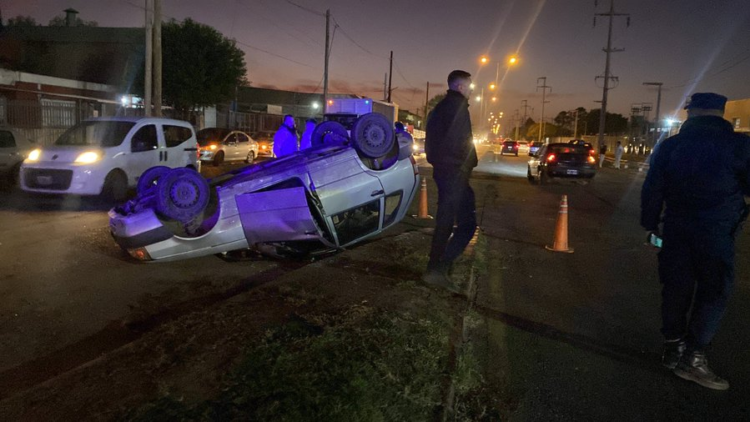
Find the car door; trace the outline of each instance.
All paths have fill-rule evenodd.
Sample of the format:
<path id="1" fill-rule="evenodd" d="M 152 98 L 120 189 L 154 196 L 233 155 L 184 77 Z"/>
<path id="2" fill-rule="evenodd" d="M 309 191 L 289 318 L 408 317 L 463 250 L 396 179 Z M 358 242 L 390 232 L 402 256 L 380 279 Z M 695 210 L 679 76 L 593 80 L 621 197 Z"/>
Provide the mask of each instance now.
<path id="1" fill-rule="evenodd" d="M 246 160 L 251 151 L 250 146 L 249 138 L 246 134 L 239 132 L 235 133 L 237 144 L 238 160 Z"/>
<path id="2" fill-rule="evenodd" d="M 162 124 L 162 130 L 163 140 L 165 148 L 160 157 L 161 165 L 165 165 L 171 168 L 184 167 L 195 163 L 197 159 L 197 146 L 193 132 L 189 127 L 175 125 Z"/>
<path id="3" fill-rule="evenodd" d="M 223 143 L 225 154 L 225 159 L 228 161 L 235 161 L 239 160 L 239 154 L 240 156 L 237 140 L 237 132 L 232 132 L 224 139 Z"/>
<path id="4" fill-rule="evenodd" d="M 537 177 L 539 176 L 539 169 L 542 157 L 543 157 L 546 151 L 546 145 L 538 149 L 534 156 L 530 157 L 529 164 L 529 168 L 532 176 Z"/>
<path id="5" fill-rule="evenodd" d="M 129 140 L 130 152 L 127 156 L 127 161 L 124 167 L 128 178 L 128 183 L 131 187 L 136 184 L 139 177 L 146 170 L 154 166 L 161 165 L 166 165 L 164 159 L 164 149 L 160 148 L 159 136 L 156 124 L 147 124 L 136 128 Z"/>

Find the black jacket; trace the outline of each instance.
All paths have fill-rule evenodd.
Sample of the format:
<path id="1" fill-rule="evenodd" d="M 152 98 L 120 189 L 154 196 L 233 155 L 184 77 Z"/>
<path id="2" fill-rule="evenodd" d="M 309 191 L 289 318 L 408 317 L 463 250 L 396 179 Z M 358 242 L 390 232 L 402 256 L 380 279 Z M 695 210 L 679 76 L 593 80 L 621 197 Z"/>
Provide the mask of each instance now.
<path id="1" fill-rule="evenodd" d="M 641 191 L 641 224 L 647 230 L 655 230 L 659 224 L 663 205 L 667 205 L 663 215 L 666 221 L 683 222 L 694 225 L 737 224 L 745 209 L 744 195 L 750 195 L 750 137 L 734 132 L 731 124 L 719 116 L 701 116 L 688 119 L 683 125 L 678 134 L 667 139 L 655 148 L 651 161 L 651 165 Z"/>
<path id="2" fill-rule="evenodd" d="M 425 149 L 427 161 L 433 165 L 434 171 L 441 172 L 470 172 L 478 163 L 476 151 L 473 142 L 468 100 L 460 93 L 449 89 L 444 99 L 439 102 L 430 114 L 427 123 L 426 132 Z"/>

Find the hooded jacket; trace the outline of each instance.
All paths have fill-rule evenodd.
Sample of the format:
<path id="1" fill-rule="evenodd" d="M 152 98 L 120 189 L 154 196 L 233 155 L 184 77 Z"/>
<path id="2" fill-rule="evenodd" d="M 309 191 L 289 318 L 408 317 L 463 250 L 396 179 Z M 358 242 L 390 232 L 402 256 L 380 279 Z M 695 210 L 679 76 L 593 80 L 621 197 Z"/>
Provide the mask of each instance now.
<path id="1" fill-rule="evenodd" d="M 274 136 L 273 152 L 276 157 L 282 157 L 293 154 L 294 152 L 298 151 L 298 137 L 295 129 L 282 124 Z"/>
<path id="2" fill-rule="evenodd" d="M 436 172 L 470 172 L 478 163 L 476 150 L 474 146 L 468 105 L 468 100 L 459 92 L 449 89 L 444 99 L 439 102 L 431 113 L 427 121 L 425 147 L 427 161 L 431 164 Z"/>
<path id="3" fill-rule="evenodd" d="M 746 210 L 744 195 L 750 195 L 750 137 L 734 132 L 731 124 L 719 116 L 700 116 L 687 119 L 678 134 L 665 140 L 655 148 L 648 173 L 641 192 L 641 224 L 647 230 L 657 230 L 663 206 L 665 221 L 684 222 L 693 225 L 738 224 Z"/>

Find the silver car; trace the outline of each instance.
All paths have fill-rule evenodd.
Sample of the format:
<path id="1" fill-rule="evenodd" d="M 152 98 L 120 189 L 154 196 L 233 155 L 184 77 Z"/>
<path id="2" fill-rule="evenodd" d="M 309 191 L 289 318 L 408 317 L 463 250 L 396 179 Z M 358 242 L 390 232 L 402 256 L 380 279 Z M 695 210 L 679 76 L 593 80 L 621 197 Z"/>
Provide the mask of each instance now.
<path id="1" fill-rule="evenodd" d="M 110 211 L 110 229 L 116 242 L 134 258 L 144 261 L 164 261 L 249 250 L 283 256 L 325 253 L 346 247 L 373 236 L 403 220 L 419 184 L 418 170 L 409 144 L 398 146 L 392 124 L 382 114 L 370 113 L 359 118 L 350 133 L 337 122 L 327 121 L 318 125 L 313 133 L 312 147 L 282 158 L 245 167 L 207 181 L 193 170 L 155 168 L 141 178 L 136 199 Z"/>
<path id="2" fill-rule="evenodd" d="M 5 178 L 10 184 L 15 185 L 18 181 L 21 164 L 31 151 L 38 147 L 36 143 L 21 136 L 13 129 L 4 127 L 0 127 L 0 177 Z"/>
<path id="3" fill-rule="evenodd" d="M 243 161 L 247 163 L 252 163 L 258 155 L 259 151 L 259 144 L 244 132 L 240 131 L 221 128 L 205 128 L 196 134 L 200 150 L 200 160 L 203 162 L 212 162 L 215 166 L 219 166 L 225 161 Z"/>

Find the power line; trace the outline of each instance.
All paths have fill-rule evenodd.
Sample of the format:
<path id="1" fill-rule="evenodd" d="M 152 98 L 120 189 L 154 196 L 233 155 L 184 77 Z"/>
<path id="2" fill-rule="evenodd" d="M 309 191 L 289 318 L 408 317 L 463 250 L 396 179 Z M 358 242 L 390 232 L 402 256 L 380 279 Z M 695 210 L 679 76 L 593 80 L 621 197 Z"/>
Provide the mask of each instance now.
<path id="1" fill-rule="evenodd" d="M 261 16 L 267 22 L 281 30 L 288 35 L 293 38 L 308 45 L 312 45 L 305 39 L 303 39 L 289 31 L 288 29 L 278 24 L 272 19 L 266 15 L 254 9 L 251 9 L 249 5 L 243 3 L 239 0 L 235 0 L 236 2 L 241 4 L 247 9 Z M 311 37 L 310 36 L 299 31 L 296 31 L 304 35 L 320 47 L 321 43 Z M 264 4 L 261 1 L 260 4 Z"/>
<path id="2" fill-rule="evenodd" d="M 287 3 L 307 12 L 318 16 L 325 17 L 325 13 L 322 13 L 312 9 L 306 7 L 295 3 L 290 0 L 286 0 Z"/>
<path id="3" fill-rule="evenodd" d="M 350 41 L 355 45 L 367 53 L 376 57 L 378 57 L 382 59 L 388 59 L 386 58 L 373 53 L 354 40 L 353 38 L 346 33 L 336 19 L 335 16 L 332 16 L 334 23 L 340 28 L 343 35 Z"/>

